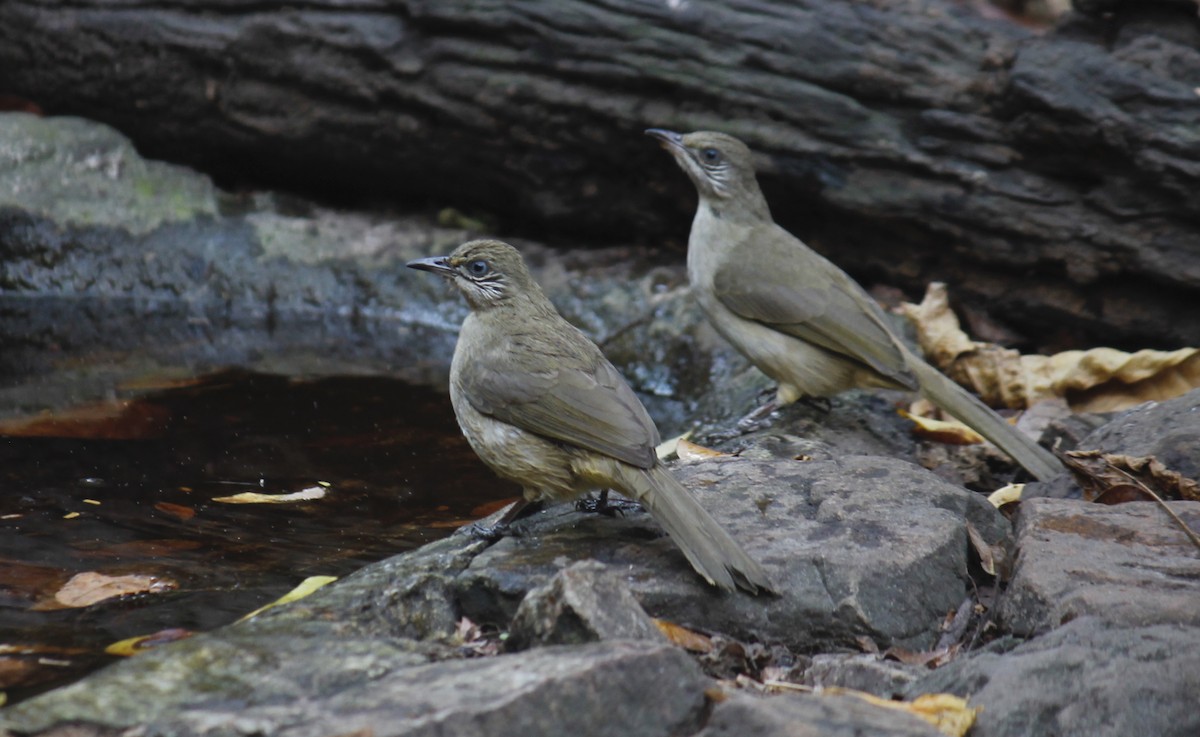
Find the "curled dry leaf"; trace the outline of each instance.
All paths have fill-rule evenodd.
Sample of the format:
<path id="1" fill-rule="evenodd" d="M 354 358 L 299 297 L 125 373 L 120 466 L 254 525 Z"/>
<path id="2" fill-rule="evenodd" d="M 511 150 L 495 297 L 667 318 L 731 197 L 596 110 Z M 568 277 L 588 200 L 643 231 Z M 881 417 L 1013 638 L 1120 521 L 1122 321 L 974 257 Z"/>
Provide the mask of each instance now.
<path id="1" fill-rule="evenodd" d="M 1200 483 L 1167 468 L 1154 456 L 1140 457 L 1106 453 L 1096 450 L 1070 451 L 1063 454 L 1064 461 L 1082 488 L 1086 500 L 1095 501 L 1116 487 L 1128 486 L 1133 482 L 1139 482 L 1165 499 L 1200 501 Z"/>
<path id="2" fill-rule="evenodd" d="M 981 566 L 986 573 L 992 576 L 998 576 L 998 571 L 1004 572 L 1006 568 L 1007 556 L 1005 548 L 1001 545 L 989 545 L 972 523 L 966 522 L 968 537 L 973 548 L 979 555 Z"/>
<path id="3" fill-rule="evenodd" d="M 31 608 L 42 611 L 58 609 L 86 607 L 109 599 L 143 593 L 159 593 L 175 589 L 177 585 L 174 581 L 159 576 L 136 574 L 113 576 L 97 572 L 84 572 L 72 576 L 55 594 L 51 601 L 41 602 Z"/>
<path id="4" fill-rule="evenodd" d="M 1167 469 L 1155 457 L 1134 457 L 1117 454 L 1108 454 L 1094 451 L 1070 451 L 1060 456 L 1083 489 L 1084 499 L 1112 504 L 1138 500 L 1146 497 L 1158 504 L 1196 547 L 1200 550 L 1200 537 L 1163 499 L 1198 500 L 1197 482 Z"/>
<path id="5" fill-rule="evenodd" d="M 1066 399 L 1074 411 L 1110 411 L 1130 407 L 1146 401 L 1172 398 L 1200 386 L 1200 349 L 1186 348 L 1169 352 L 1146 350 L 1130 353 L 1108 348 L 1064 352 L 1053 356 L 1026 355 L 995 345 L 971 340 L 961 329 L 957 318 L 950 309 L 945 284 L 930 283 L 921 305 L 903 305 L 903 311 L 915 325 L 919 342 L 928 359 L 956 381 L 971 388 L 989 405 L 1023 409 L 1041 400 L 1056 397 Z"/>
<path id="6" fill-rule="evenodd" d="M 993 492 L 987 497 L 988 501 L 998 508 L 1002 508 L 1006 505 L 1020 501 L 1022 494 L 1024 490 L 1025 484 L 1020 483 L 1018 484 L 1009 484 L 998 489 Z"/>

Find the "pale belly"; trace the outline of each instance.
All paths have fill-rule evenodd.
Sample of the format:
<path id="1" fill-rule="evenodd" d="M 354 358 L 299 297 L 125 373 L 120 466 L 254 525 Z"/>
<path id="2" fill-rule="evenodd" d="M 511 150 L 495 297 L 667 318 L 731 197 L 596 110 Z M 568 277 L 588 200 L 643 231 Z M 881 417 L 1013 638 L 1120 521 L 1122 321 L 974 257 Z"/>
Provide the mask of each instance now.
<path id="1" fill-rule="evenodd" d="M 580 453 L 503 422 L 481 414 L 459 393 L 451 385 L 451 397 L 458 423 L 473 450 L 497 475 L 521 485 L 527 500 L 570 500 L 597 487 L 576 472 Z"/>
<path id="2" fill-rule="evenodd" d="M 778 400 L 785 405 L 805 396 L 819 397 L 830 396 L 858 385 L 867 385 L 868 380 L 860 365 L 827 350 L 774 330 L 760 323 L 743 319 L 718 303 L 715 297 L 695 289 L 700 305 L 714 328 L 760 370 L 779 384 Z"/>

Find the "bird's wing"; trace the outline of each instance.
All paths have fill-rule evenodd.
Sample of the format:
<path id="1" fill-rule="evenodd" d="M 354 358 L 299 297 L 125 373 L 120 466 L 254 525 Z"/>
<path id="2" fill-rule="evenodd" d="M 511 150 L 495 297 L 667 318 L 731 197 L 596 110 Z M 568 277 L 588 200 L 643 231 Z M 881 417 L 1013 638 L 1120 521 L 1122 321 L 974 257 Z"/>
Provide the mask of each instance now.
<path id="1" fill-rule="evenodd" d="M 850 358 L 905 386 L 916 388 L 916 380 L 909 371 L 903 349 L 887 325 L 886 318 L 876 302 L 842 270 L 777 226 L 764 226 L 754 229 L 733 248 L 714 275 L 714 293 L 722 304 L 739 316 L 765 324 L 776 330 Z"/>
<path id="2" fill-rule="evenodd" d="M 656 464 L 655 446 L 659 443 L 659 433 L 640 401 L 616 369 L 584 335 L 564 321 L 552 338 L 540 335 L 519 335 L 472 361 L 460 378 L 463 394 L 479 412 L 551 440 L 597 452 L 646 469 Z"/>

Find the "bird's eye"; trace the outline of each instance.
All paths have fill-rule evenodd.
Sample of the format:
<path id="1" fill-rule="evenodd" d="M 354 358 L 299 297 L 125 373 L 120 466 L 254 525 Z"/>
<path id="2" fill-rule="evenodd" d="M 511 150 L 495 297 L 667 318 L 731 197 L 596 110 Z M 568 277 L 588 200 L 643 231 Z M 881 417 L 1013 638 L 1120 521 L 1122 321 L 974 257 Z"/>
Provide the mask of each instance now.
<path id="1" fill-rule="evenodd" d="M 717 163 L 721 158 L 721 154 L 719 150 L 715 148 L 706 148 L 699 152 L 705 163 Z"/>
<path id="2" fill-rule="evenodd" d="M 491 268 L 486 260 L 475 260 L 468 263 L 465 268 L 469 275 L 475 277 L 482 277 L 488 274 Z"/>

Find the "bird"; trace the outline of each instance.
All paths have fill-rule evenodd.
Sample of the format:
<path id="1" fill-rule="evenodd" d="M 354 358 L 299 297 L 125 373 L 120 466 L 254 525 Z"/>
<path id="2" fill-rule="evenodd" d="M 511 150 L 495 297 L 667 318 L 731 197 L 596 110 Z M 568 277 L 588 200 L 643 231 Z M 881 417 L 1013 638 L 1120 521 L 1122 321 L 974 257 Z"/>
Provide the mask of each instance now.
<path id="1" fill-rule="evenodd" d="M 670 536 L 693 567 L 708 583 L 727 592 L 739 588 L 752 593 L 774 593 L 775 589 L 762 565 L 753 560 L 662 463 L 655 452 L 661 435 L 639 399 L 597 345 L 561 316 L 530 274 L 518 249 L 497 240 L 473 240 L 459 246 L 449 255 L 409 261 L 406 266 L 443 276 L 463 295 L 470 309 L 462 324 L 450 366 L 450 398 L 456 418 L 471 448 L 498 476 L 522 485 L 524 503 L 572 500 L 590 492 L 612 488 L 641 503 Z M 501 522 L 511 521 L 524 505 L 518 501 Z"/>
<path id="2" fill-rule="evenodd" d="M 777 383 L 776 397 L 744 420 L 749 427 L 780 407 L 802 398 L 826 398 L 852 388 L 890 388 L 917 391 L 1003 450 L 1035 478 L 1045 481 L 1065 470 L 1053 454 L 1000 417 L 984 403 L 911 351 L 891 329 L 881 308 L 851 276 L 774 222 L 756 178 L 752 152 L 742 141 L 721 132 L 701 131 L 684 134 L 654 127 L 645 133 L 658 141 L 695 185 L 699 198 L 688 241 L 687 270 L 691 291 L 714 328 L 756 367 Z"/>

